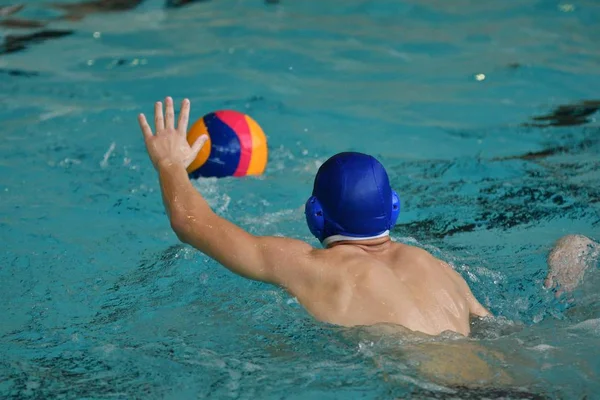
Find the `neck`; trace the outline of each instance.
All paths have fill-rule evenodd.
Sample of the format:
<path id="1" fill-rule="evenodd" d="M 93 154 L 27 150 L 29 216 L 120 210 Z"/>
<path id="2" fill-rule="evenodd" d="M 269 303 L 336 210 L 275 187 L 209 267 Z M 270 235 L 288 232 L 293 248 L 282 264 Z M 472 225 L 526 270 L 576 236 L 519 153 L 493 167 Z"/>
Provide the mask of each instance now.
<path id="1" fill-rule="evenodd" d="M 357 247 L 369 252 L 381 252 L 389 249 L 392 244 L 391 238 L 387 234 L 386 236 L 374 239 L 360 240 L 337 241 L 332 243 L 327 246 L 328 249 L 338 246 L 352 246 Z"/>

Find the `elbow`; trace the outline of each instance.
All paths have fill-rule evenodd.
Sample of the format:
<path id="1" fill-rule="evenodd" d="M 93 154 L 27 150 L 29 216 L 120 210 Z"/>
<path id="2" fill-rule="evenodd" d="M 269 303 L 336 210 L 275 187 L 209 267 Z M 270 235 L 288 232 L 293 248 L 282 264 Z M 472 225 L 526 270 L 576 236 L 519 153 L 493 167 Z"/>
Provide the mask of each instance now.
<path id="1" fill-rule="evenodd" d="M 173 213 L 170 218 L 170 224 L 171 228 L 176 235 L 179 240 L 184 243 L 188 243 L 190 235 L 190 223 L 188 217 L 184 215 L 177 213 Z"/>

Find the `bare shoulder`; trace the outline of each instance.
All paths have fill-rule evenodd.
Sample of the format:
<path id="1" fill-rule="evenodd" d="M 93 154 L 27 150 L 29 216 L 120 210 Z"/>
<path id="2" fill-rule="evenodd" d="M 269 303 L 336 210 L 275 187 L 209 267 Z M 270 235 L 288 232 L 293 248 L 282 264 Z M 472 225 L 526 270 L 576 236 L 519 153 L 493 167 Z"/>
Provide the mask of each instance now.
<path id="1" fill-rule="evenodd" d="M 429 270 L 435 274 L 442 273 L 446 276 L 453 285 L 464 297 L 469 305 L 470 313 L 483 317 L 491 314 L 482 306 L 473 295 L 467 282 L 459 272 L 455 271 L 451 265 L 444 261 L 436 257 L 424 249 L 415 246 L 401 245 L 406 247 L 397 250 L 405 252 L 411 259 L 411 261 L 418 262 L 420 268 L 430 268 Z"/>
<path id="2" fill-rule="evenodd" d="M 422 263 L 430 263 L 443 262 L 424 249 L 419 247 L 395 242 L 394 246 L 396 253 L 399 257 L 405 258 L 409 258 L 414 261 Z"/>
<path id="3" fill-rule="evenodd" d="M 342 281 L 344 273 L 351 261 L 351 256 L 346 252 L 340 249 L 318 249 L 303 241 L 295 239 L 282 237 L 261 237 L 257 244 L 266 254 L 266 258 L 270 260 L 269 267 L 270 282 L 280 285 L 295 295 L 334 286 Z"/>
<path id="4" fill-rule="evenodd" d="M 399 256 L 406 261 L 419 264 L 420 268 L 427 268 L 436 272 L 441 271 L 445 272 L 452 280 L 461 283 L 464 281 L 461 275 L 457 272 L 445 261 L 436 257 L 428 251 L 422 248 L 414 246 L 396 243 Z"/>
<path id="5" fill-rule="evenodd" d="M 314 253 L 315 248 L 306 242 L 296 239 L 286 237 L 272 236 L 264 236 L 260 237 L 256 237 L 257 245 L 261 249 L 280 256 L 282 260 L 289 257 L 298 257 L 298 261 L 308 260 Z"/>

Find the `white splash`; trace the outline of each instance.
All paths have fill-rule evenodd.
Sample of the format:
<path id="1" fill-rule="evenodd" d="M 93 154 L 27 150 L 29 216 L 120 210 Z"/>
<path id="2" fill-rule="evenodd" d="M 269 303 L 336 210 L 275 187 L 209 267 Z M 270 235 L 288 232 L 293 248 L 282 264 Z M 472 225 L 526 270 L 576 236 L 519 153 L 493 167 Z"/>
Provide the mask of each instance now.
<path id="1" fill-rule="evenodd" d="M 106 168 L 108 165 L 108 160 L 111 155 L 114 151 L 116 147 L 116 143 L 114 142 L 112 142 L 109 148 L 105 153 L 103 157 L 103 159 L 100 163 L 100 165 L 102 168 Z"/>

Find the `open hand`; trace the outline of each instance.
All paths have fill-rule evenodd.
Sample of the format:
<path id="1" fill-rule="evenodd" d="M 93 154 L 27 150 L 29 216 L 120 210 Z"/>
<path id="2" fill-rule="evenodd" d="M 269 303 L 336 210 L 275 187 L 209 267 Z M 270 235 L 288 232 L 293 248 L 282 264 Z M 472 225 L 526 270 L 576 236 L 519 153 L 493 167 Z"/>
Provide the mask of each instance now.
<path id="1" fill-rule="evenodd" d="M 165 98 L 165 115 L 163 118 L 163 108 L 161 102 L 155 103 L 155 126 L 156 132 L 154 135 L 143 113 L 139 115 L 138 121 L 144 137 L 147 151 L 156 170 L 160 164 L 165 162 L 179 164 L 186 168 L 192 163 L 203 146 L 208 139 L 208 135 L 201 135 L 191 147 L 186 140 L 190 106 L 190 102 L 187 98 L 183 100 L 176 129 L 175 126 L 175 116 L 172 97 Z"/>

